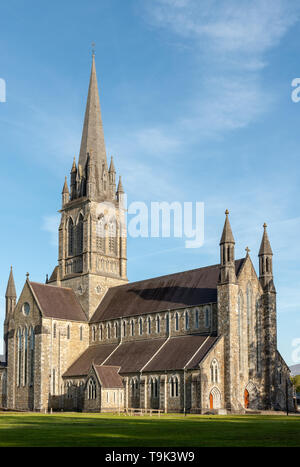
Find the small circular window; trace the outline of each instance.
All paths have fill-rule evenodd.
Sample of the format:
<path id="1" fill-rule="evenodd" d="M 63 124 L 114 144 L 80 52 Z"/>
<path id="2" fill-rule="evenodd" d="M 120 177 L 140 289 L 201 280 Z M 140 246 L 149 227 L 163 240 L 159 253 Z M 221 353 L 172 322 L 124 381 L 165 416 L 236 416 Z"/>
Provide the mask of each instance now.
<path id="1" fill-rule="evenodd" d="M 28 316 L 30 311 L 30 307 L 29 303 L 25 302 L 23 305 L 22 310 L 23 308 L 23 312 L 25 316 Z"/>

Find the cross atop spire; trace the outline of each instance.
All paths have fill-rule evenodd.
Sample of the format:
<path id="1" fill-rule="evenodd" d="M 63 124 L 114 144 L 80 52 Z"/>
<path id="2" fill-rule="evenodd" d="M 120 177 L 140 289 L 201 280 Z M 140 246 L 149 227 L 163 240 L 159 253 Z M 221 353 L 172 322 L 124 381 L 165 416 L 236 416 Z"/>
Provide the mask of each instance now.
<path id="1" fill-rule="evenodd" d="M 96 190 L 96 195 L 100 194 L 101 188 L 100 183 L 103 165 L 107 165 L 106 151 L 105 144 L 102 120 L 100 104 L 95 63 L 95 55 L 93 51 L 92 58 L 92 64 L 87 102 L 86 107 L 84 123 L 81 144 L 79 159 L 79 166 L 80 164 L 83 170 L 86 166 L 88 152 L 93 151 L 93 155 L 95 167 L 95 179 L 97 183 Z"/>

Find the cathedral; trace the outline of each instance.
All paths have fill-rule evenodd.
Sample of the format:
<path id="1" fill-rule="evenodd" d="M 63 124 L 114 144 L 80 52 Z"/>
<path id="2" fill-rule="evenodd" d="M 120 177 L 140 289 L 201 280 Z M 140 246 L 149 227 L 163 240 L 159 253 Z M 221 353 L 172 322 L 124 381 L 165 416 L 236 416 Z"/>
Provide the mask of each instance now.
<path id="1" fill-rule="evenodd" d="M 265 224 L 259 253 L 259 274 L 255 270 L 248 249 L 244 258 L 235 259 L 235 242 L 227 210 L 219 246 L 221 263 L 196 269 L 132 283 L 127 282 L 126 226 L 123 221 L 125 207 L 122 180 L 117 180 L 113 158 L 108 164 L 103 130 L 94 53 L 78 162 L 74 158 L 69 181 L 65 177 L 60 214 L 58 262 L 46 283 L 35 282 L 27 275 L 21 295 L 17 298 L 12 268 L 10 272 L 6 293 L 6 310 L 4 326 L 5 360 L 0 367 L 0 407 L 7 410 L 38 411 L 124 412 L 130 409 L 171 413 L 245 413 L 253 411 L 293 409 L 292 389 L 288 367 L 277 349 L 276 291 L 273 279 L 273 254 Z"/>

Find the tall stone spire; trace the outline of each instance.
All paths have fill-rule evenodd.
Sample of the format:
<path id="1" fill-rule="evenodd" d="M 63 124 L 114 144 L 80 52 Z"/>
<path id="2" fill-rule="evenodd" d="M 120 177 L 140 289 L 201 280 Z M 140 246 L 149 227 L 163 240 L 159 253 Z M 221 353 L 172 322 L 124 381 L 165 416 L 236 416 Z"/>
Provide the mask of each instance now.
<path id="1" fill-rule="evenodd" d="M 79 160 L 79 164 L 83 170 L 85 169 L 87 160 L 87 154 L 92 151 L 95 165 L 95 177 L 97 185 L 96 190 L 97 194 L 99 194 L 101 190 L 100 183 L 103 171 L 103 165 L 107 166 L 107 161 L 104 136 L 98 88 L 94 52 L 92 58 L 92 66 L 85 115 L 80 151 Z"/>

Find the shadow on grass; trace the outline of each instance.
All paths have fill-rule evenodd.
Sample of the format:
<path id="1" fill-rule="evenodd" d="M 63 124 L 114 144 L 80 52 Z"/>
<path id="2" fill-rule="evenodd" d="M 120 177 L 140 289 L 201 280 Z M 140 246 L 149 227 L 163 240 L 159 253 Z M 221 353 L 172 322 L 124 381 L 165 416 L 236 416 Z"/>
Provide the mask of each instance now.
<path id="1" fill-rule="evenodd" d="M 50 415 L 32 414 L 15 414 L 8 413 L 0 415 L 0 446 L 45 447 L 90 447 L 94 446 L 111 447 L 202 447 L 233 446 L 300 446 L 300 418 L 295 417 L 269 416 L 191 416 L 187 417 L 175 416 L 151 417 L 147 416 L 139 417 L 130 417 L 101 414 L 54 414 Z"/>

